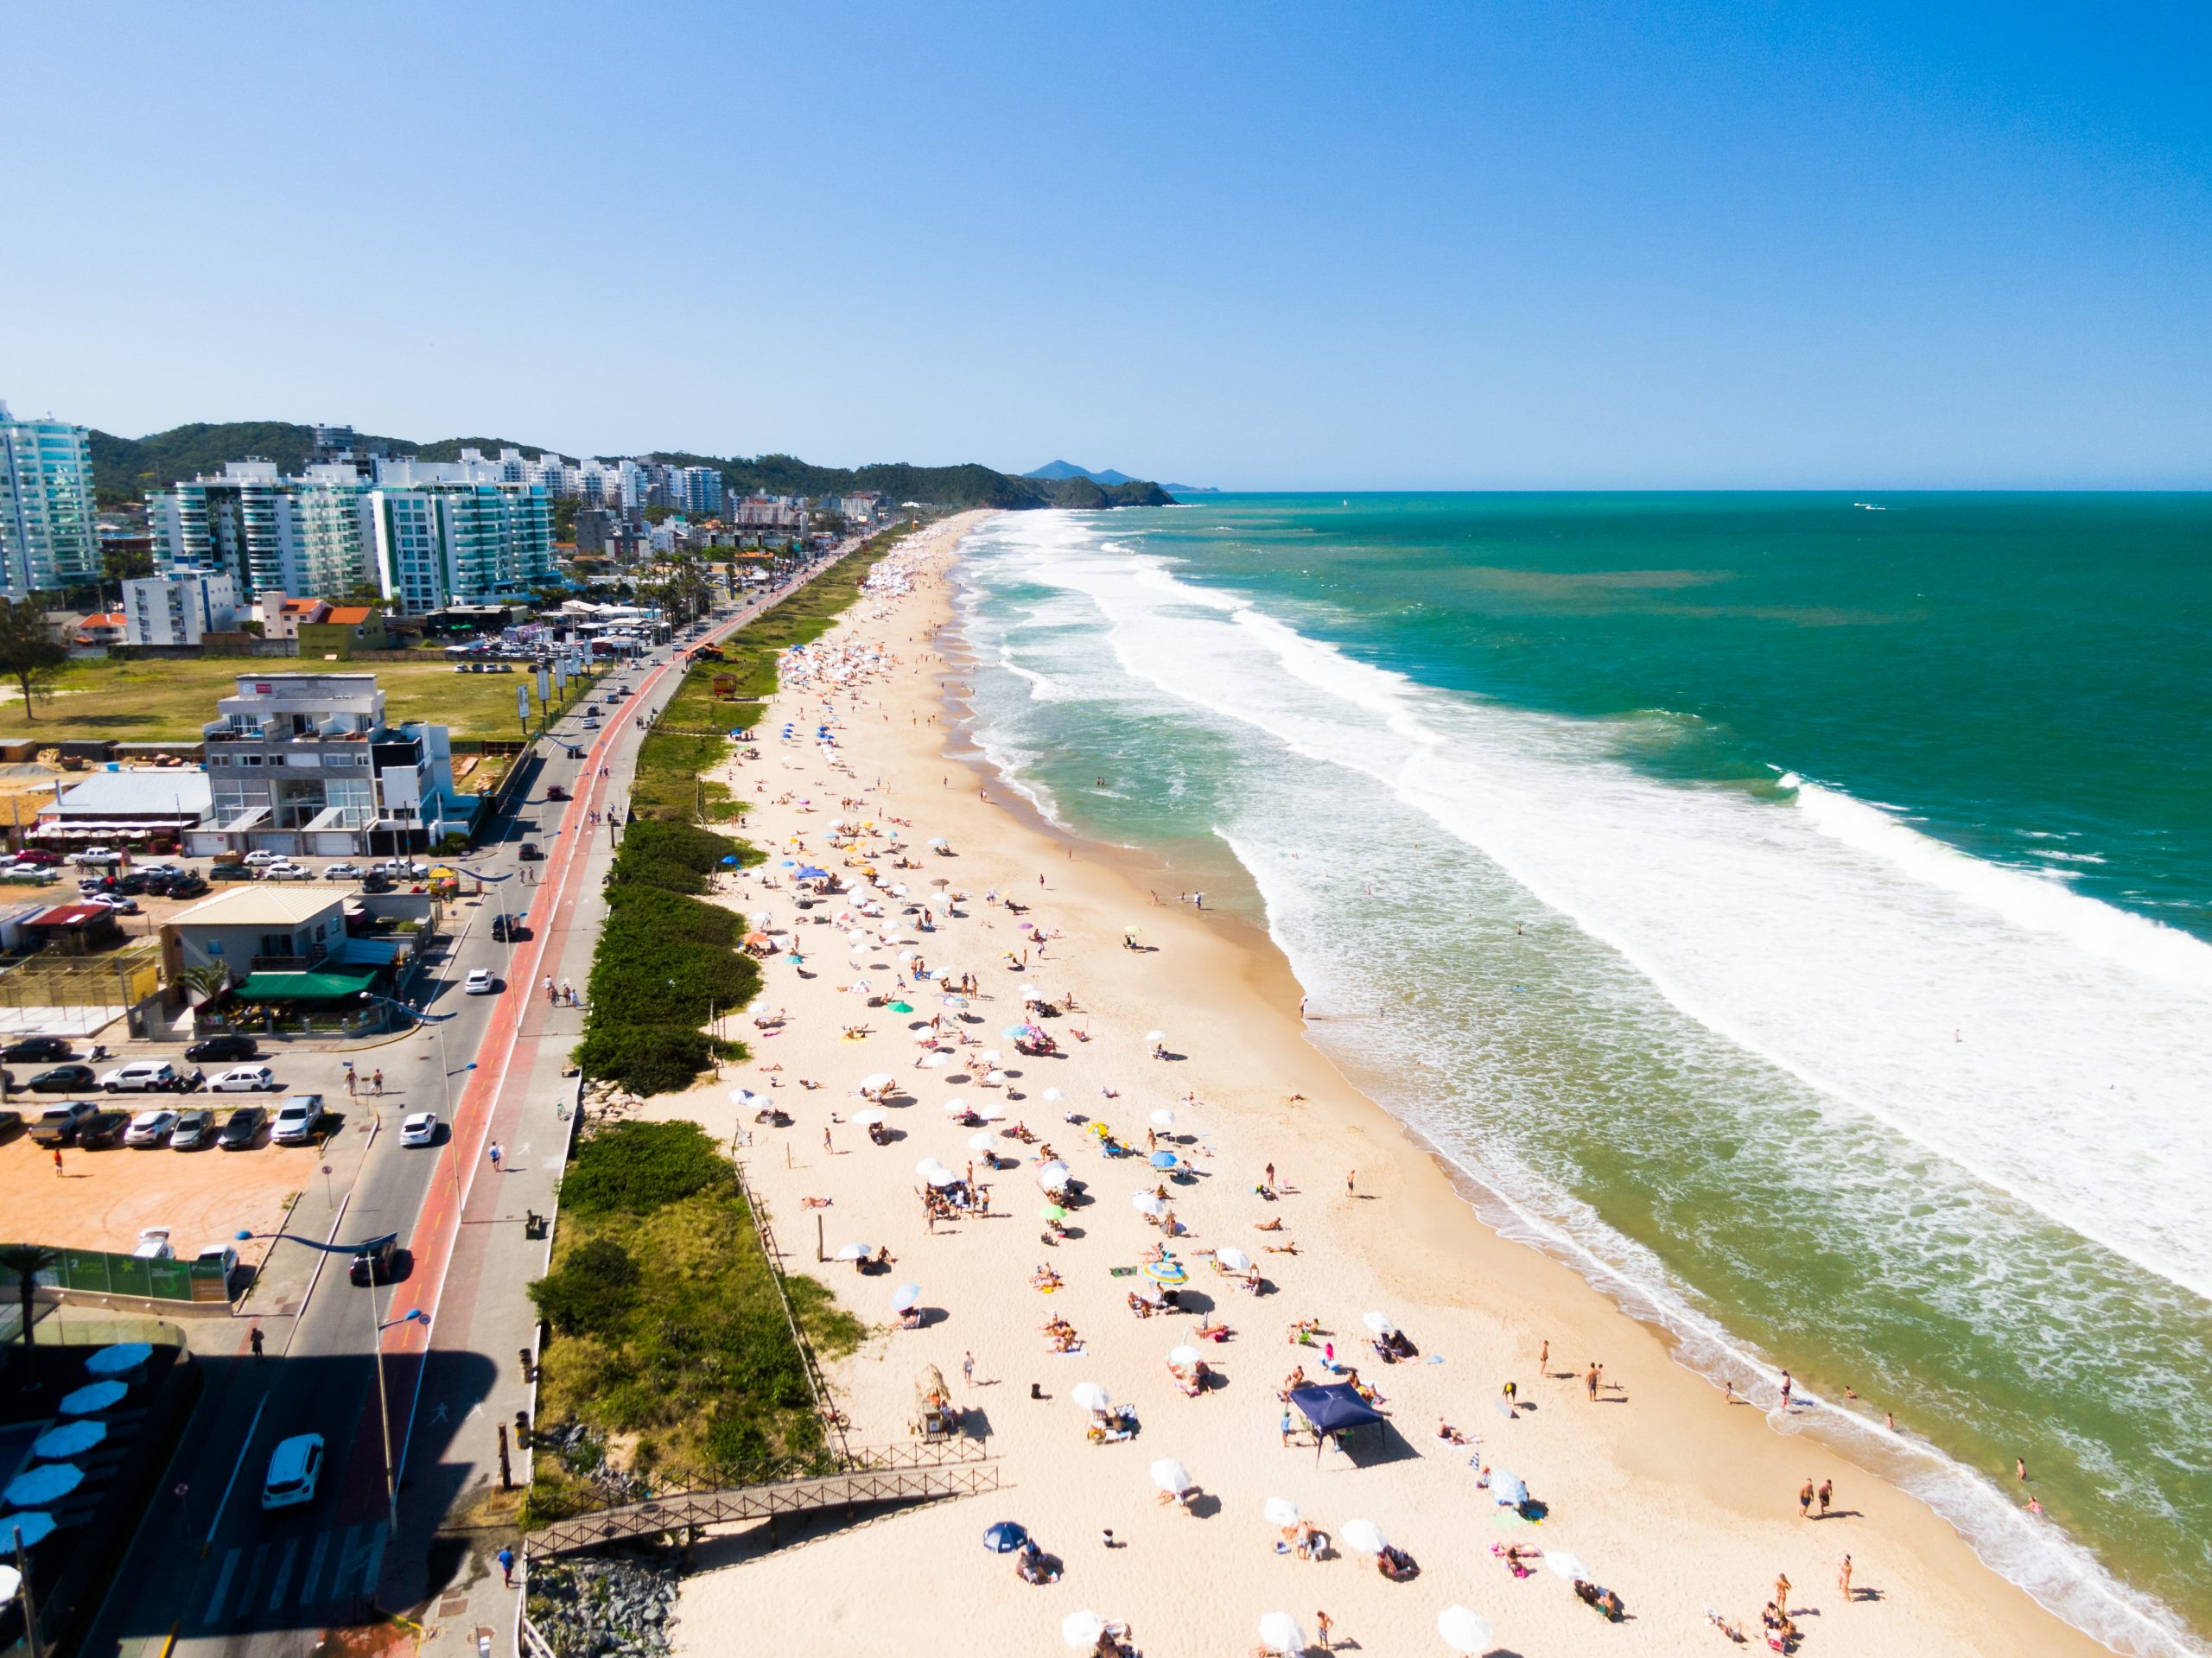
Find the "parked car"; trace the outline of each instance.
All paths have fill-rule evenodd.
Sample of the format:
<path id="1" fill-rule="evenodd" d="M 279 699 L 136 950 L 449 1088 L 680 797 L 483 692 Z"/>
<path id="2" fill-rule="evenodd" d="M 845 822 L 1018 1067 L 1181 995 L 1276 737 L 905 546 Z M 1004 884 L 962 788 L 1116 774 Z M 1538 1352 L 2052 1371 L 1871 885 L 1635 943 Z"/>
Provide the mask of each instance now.
<path id="1" fill-rule="evenodd" d="M 328 880 L 359 880 L 365 872 L 361 866 L 349 862 L 340 862 L 327 866 L 322 872 L 322 878 Z"/>
<path id="2" fill-rule="evenodd" d="M 395 884 L 393 878 L 388 873 L 378 868 L 372 868 L 362 877 L 361 885 L 365 893 L 380 893 L 391 891 Z"/>
<path id="3" fill-rule="evenodd" d="M 99 1108 L 89 1102 L 73 1102 L 48 1108 L 32 1122 L 29 1131 L 29 1138 L 41 1146 L 56 1147 L 75 1143 L 85 1121 L 99 1114 Z"/>
<path id="4" fill-rule="evenodd" d="M 0 1140 L 4 1140 L 23 1128 L 23 1119 L 20 1112 L 11 1109 L 0 1109 Z"/>
<path id="5" fill-rule="evenodd" d="M 188 1046 L 184 1052 L 187 1059 L 197 1062 L 232 1062 L 253 1059 L 258 1057 L 257 1043 L 251 1036 L 226 1032 L 207 1037 Z"/>
<path id="6" fill-rule="evenodd" d="M 395 1276 L 399 1262 L 400 1253 L 396 1234 L 389 1234 L 368 1241 L 353 1258 L 349 1270 L 350 1281 L 358 1286 L 387 1283 Z"/>
<path id="7" fill-rule="evenodd" d="M 79 868 L 109 868 L 120 867 L 124 854 L 116 849 L 100 847 L 83 848 L 73 854 L 71 862 Z"/>
<path id="8" fill-rule="evenodd" d="M 435 1143 L 439 1128 L 439 1118 L 435 1113 L 422 1112 L 409 1115 L 403 1121 L 398 1142 L 404 1147 L 429 1147 Z"/>
<path id="9" fill-rule="evenodd" d="M 281 1086 L 270 1068 L 265 1064 L 248 1064 L 228 1069 L 217 1075 L 206 1084 L 209 1091 L 241 1091 L 245 1092 L 278 1091 Z"/>
<path id="10" fill-rule="evenodd" d="M 270 1137 L 273 1143 L 289 1145 L 309 1143 L 321 1125 L 323 1115 L 321 1096 L 318 1095 L 303 1095 L 289 1097 L 277 1109 L 272 1121 Z"/>
<path id="11" fill-rule="evenodd" d="M 97 1074 L 92 1066 L 79 1063 L 73 1063 L 53 1068 L 32 1076 L 27 1085 L 29 1091 L 48 1094 L 70 1093 L 88 1090 L 97 1086 Z"/>
<path id="12" fill-rule="evenodd" d="M 299 881 L 314 880 L 314 873 L 308 867 L 291 862 L 278 862 L 266 866 L 262 871 L 262 878 L 268 880 Z"/>
<path id="13" fill-rule="evenodd" d="M 130 1121 L 130 1114 L 118 1110 L 96 1109 L 92 1115 L 84 1120 L 78 1129 L 77 1144 L 84 1149 L 108 1149 L 119 1146 Z"/>
<path id="14" fill-rule="evenodd" d="M 109 1094 L 127 1091 L 185 1091 L 191 1084 L 168 1061 L 149 1060 L 131 1062 L 111 1070 L 99 1077 L 99 1086 Z"/>
<path id="15" fill-rule="evenodd" d="M 259 868 L 286 861 L 282 854 L 265 849 L 257 849 L 245 854 L 240 861 L 244 867 L 251 868 Z"/>
<path id="16" fill-rule="evenodd" d="M 150 895 L 177 899 L 187 899 L 201 896 L 209 890 L 207 881 L 191 871 L 170 875 L 159 875 L 149 878 L 146 885 L 146 891 Z"/>
<path id="17" fill-rule="evenodd" d="M 476 969 L 469 971 L 466 977 L 464 986 L 465 994 L 472 995 L 496 994 L 498 987 L 494 975 L 488 969 Z"/>
<path id="18" fill-rule="evenodd" d="M 308 1433 L 284 1439 L 273 1448 L 264 1480 L 261 1505 L 265 1511 L 308 1504 L 314 1501 L 324 1457 L 324 1439 L 320 1434 Z"/>
<path id="19" fill-rule="evenodd" d="M 172 1110 L 162 1109 L 141 1112 L 131 1119 L 124 1136 L 125 1145 L 137 1148 L 152 1148 L 165 1145 L 176 1127 L 179 1114 Z"/>
<path id="20" fill-rule="evenodd" d="M 223 1281 L 226 1288 L 238 1269 L 238 1257 L 235 1248 L 226 1243 L 207 1245 L 198 1251 L 195 1259 L 198 1262 L 215 1265 L 220 1267 Z"/>
<path id="21" fill-rule="evenodd" d="M 176 1122 L 168 1142 L 171 1148 L 181 1151 L 201 1149 L 215 1139 L 215 1121 L 213 1112 L 204 1109 L 194 1109 L 177 1114 Z"/>
<path id="22" fill-rule="evenodd" d="M 74 1055 L 68 1039 L 53 1036 L 30 1036 L 0 1048 L 0 1060 L 10 1062 L 51 1062 L 71 1059 Z"/>
<path id="23" fill-rule="evenodd" d="M 234 1109 L 226 1120 L 216 1137 L 217 1144 L 224 1150 L 250 1149 L 255 1145 L 264 1127 L 269 1121 L 269 1112 L 259 1105 L 249 1105 Z"/>
<path id="24" fill-rule="evenodd" d="M 208 873 L 208 880 L 212 881 L 226 881 L 254 879 L 257 872 L 257 867 L 250 867 L 241 863 L 219 863 L 212 867 Z"/>
<path id="25" fill-rule="evenodd" d="M 62 861 L 60 854 L 41 848 L 31 848 L 18 853 L 16 856 L 16 863 L 44 867 L 58 866 Z"/>
<path id="26" fill-rule="evenodd" d="M 86 904 L 106 908 L 118 914 L 133 915 L 141 913 L 141 906 L 132 899 L 111 893 L 101 893 L 85 895 L 82 901 Z"/>
<path id="27" fill-rule="evenodd" d="M 174 1258 L 175 1253 L 170 1239 L 170 1230 L 165 1227 L 141 1229 L 132 1252 L 134 1258 L 147 1260 L 168 1260 Z"/>

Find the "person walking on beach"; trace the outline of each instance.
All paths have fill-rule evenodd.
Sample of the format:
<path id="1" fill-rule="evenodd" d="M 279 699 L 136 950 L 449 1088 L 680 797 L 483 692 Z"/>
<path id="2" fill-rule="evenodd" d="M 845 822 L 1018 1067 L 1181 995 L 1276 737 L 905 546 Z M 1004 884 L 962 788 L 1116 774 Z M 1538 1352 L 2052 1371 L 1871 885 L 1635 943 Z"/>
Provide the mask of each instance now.
<path id="1" fill-rule="evenodd" d="M 1587 1401 L 1594 1403 L 1599 1396 L 1600 1367 L 1594 1360 L 1590 1364 L 1585 1378 Z"/>
<path id="2" fill-rule="evenodd" d="M 1777 1610 L 1786 1614 L 1789 1610 L 1789 1595 L 1792 1585 L 1785 1573 L 1778 1574 L 1776 1583 L 1775 1601 Z"/>
<path id="3" fill-rule="evenodd" d="M 1786 1369 L 1781 1373 L 1780 1391 L 1781 1407 L 1785 1413 L 1789 1410 L 1794 1386 L 1794 1380 L 1789 1371 Z"/>
<path id="4" fill-rule="evenodd" d="M 1852 1558 L 1847 1553 L 1842 1559 L 1838 1576 L 1839 1589 L 1845 1602 L 1848 1604 L 1854 1598 L 1852 1585 L 1853 1566 Z"/>
<path id="5" fill-rule="evenodd" d="M 1808 1475 L 1804 1481 L 1798 1496 L 1801 1511 L 1801 1519 L 1808 1518 L 1815 1493 L 1815 1483 Z"/>
<path id="6" fill-rule="evenodd" d="M 1333 1622 L 1325 1610 L 1317 1610 L 1315 1616 L 1317 1633 L 1317 1643 L 1324 1652 L 1333 1652 Z"/>
<path id="7" fill-rule="evenodd" d="M 968 1388 L 972 1389 L 975 1385 L 975 1362 L 971 1352 L 963 1352 L 962 1369 L 964 1383 Z"/>
<path id="8" fill-rule="evenodd" d="M 1348 1170 L 1346 1176 L 1346 1188 L 1348 1197 L 1356 1197 L 1356 1170 Z"/>
<path id="9" fill-rule="evenodd" d="M 1541 1343 L 1539 1360 L 1539 1375 L 1548 1375 L 1548 1341 L 1547 1337 Z"/>
<path id="10" fill-rule="evenodd" d="M 1818 1490 L 1817 1496 L 1821 1517 L 1824 1519 L 1828 1516 L 1833 1494 L 1833 1477 L 1823 1480 Z"/>

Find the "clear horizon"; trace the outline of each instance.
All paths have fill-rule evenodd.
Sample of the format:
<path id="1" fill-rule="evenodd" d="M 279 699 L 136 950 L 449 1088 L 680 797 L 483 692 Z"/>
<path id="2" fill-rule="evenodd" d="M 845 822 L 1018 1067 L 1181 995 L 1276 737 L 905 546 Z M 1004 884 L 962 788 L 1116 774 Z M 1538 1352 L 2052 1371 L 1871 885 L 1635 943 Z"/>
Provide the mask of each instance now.
<path id="1" fill-rule="evenodd" d="M 613 22 L 579 6 L 383 10 L 372 23 L 261 4 L 190 15 L 129 5 L 16 16 L 16 130 L 38 137 L 40 185 L 17 207 L 0 399 L 131 437 L 194 420 L 321 419 L 420 440 L 482 432 L 574 454 L 786 452 L 824 465 L 981 463 L 1016 473 L 1052 460 L 1227 491 L 1621 489 L 2204 489 L 2212 473 L 2212 111 L 2201 94 L 2212 15 L 2177 5 L 2126 13 L 1731 7 L 1697 16 L 1465 13 L 1452 7 L 1117 9 L 1106 27 L 1040 30 L 1015 9 L 848 7 L 829 16 L 675 4 Z"/>

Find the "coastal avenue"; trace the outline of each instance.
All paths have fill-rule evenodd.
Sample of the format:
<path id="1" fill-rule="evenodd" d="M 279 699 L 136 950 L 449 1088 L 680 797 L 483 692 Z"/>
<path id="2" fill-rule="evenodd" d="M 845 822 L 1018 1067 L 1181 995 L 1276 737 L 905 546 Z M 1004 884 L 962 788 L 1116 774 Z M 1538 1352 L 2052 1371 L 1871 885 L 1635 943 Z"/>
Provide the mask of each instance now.
<path id="1" fill-rule="evenodd" d="M 509 875 L 510 907 L 530 906 L 528 937 L 505 944 L 491 938 L 489 896 L 461 929 L 422 1001 L 435 1021 L 373 1053 L 386 1074 L 386 1099 L 452 1119 L 434 1154 L 401 1150 L 395 1128 L 375 1137 L 334 1235 L 341 1243 L 396 1231 L 410 1255 L 400 1280 L 371 1293 L 348 1282 L 346 1257 L 325 1257 L 292 1317 L 260 1316 L 266 1353 L 254 1359 L 242 1327 L 194 1343 L 207 1390 L 86 1643 L 95 1658 L 142 1658 L 168 1644 L 191 1658 L 270 1658 L 299 1651 L 302 1636 L 372 1621 L 378 1605 L 408 1607 L 444 1585 L 457 1562 L 434 1557 L 429 1539 L 487 1471 L 496 1479 L 496 1414 L 483 1407 L 495 1384 L 516 1380 L 516 1348 L 531 1341 L 524 1283 L 542 1270 L 543 1245 L 516 1250 L 524 1198 L 550 1211 L 565 1124 L 556 1120 L 545 1080 L 564 1062 L 570 1036 L 550 1046 L 540 977 L 586 979 L 601 910 L 589 873 L 610 841 L 589 820 L 623 810 L 642 732 L 638 717 L 664 708 L 681 682 L 681 642 L 650 665 L 587 748 L 580 728 L 556 728 L 530 791 L 467 862 L 488 875 Z M 266 1513 L 258 1502 L 270 1449 L 286 1437 L 314 1432 L 327 1440 L 325 1473 L 315 1502 Z M 381 1323 L 391 1443 L 402 1465 L 398 1534 L 387 1528 L 384 1439 L 369 1343 L 372 1305 Z M 716 624 L 691 645 L 721 639 L 836 562 L 855 542 Z M 481 966 L 505 980 L 496 998 L 458 995 L 460 979 Z M 571 797 L 556 829 L 530 816 L 553 785 Z M 508 1148 L 512 1172 L 479 1186 L 493 1140 Z M 512 1608 L 496 1611 L 485 1597 L 469 1621 L 512 1628 Z M 515 848 L 531 835 L 548 846 L 543 864 L 522 864 Z M 524 1156 L 534 1135 L 543 1159 Z"/>

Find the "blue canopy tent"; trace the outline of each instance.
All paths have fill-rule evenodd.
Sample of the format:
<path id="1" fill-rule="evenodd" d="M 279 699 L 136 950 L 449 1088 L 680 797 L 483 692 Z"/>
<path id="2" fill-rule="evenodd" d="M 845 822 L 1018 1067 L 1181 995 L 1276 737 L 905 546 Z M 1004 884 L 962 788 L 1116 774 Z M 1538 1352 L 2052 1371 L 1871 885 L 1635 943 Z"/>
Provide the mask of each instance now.
<path id="1" fill-rule="evenodd" d="M 1322 1445 L 1330 1439 L 1358 1427 L 1380 1424 L 1387 1420 L 1383 1413 L 1372 1407 L 1348 1382 L 1297 1388 L 1289 1392 L 1287 1403 L 1305 1419 L 1316 1435 L 1317 1463 Z"/>

